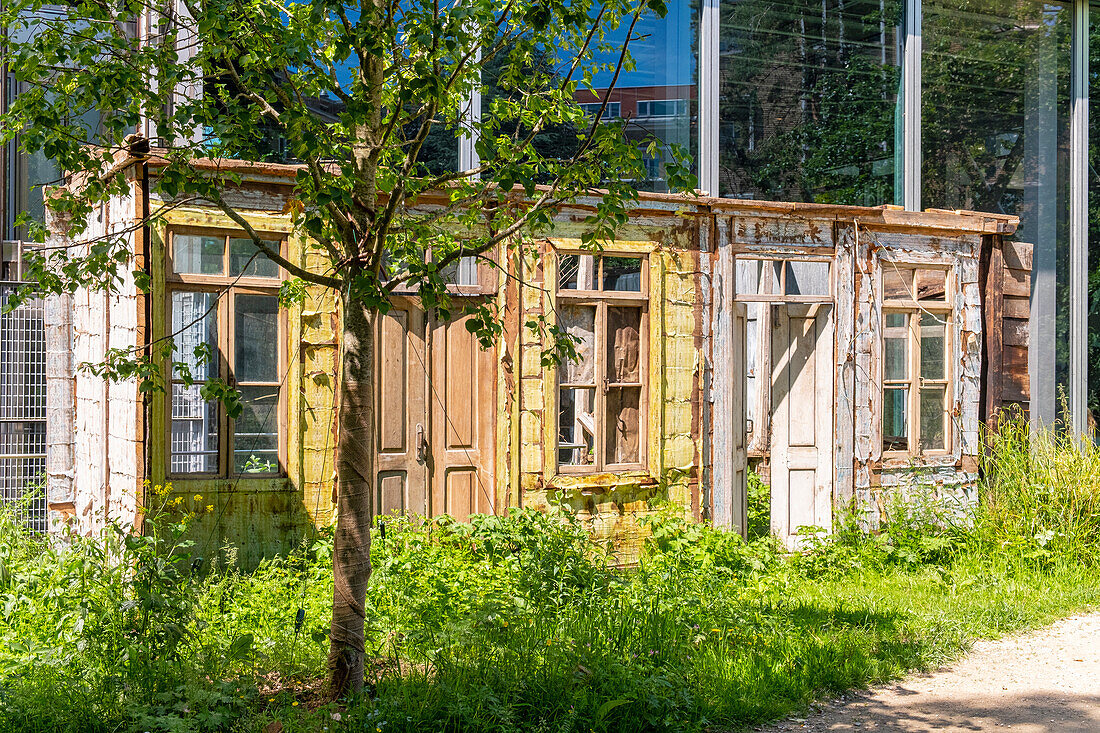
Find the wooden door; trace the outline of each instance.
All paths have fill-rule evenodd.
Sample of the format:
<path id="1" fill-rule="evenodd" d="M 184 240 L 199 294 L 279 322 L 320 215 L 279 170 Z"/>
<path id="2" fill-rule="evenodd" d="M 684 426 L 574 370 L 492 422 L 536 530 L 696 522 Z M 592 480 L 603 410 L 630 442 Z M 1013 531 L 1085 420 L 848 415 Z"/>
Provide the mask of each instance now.
<path id="1" fill-rule="evenodd" d="M 408 513 L 427 515 L 429 511 L 428 477 L 426 448 L 428 439 L 429 422 L 426 408 L 427 362 L 424 313 L 411 298 L 398 298 L 390 311 L 380 318 L 376 334 L 376 358 L 378 422 L 376 462 L 377 486 L 375 505 L 377 514 Z"/>
<path id="2" fill-rule="evenodd" d="M 798 549 L 804 540 L 799 534 L 799 528 L 813 526 L 831 530 L 833 430 L 833 338 L 832 306 L 823 304 L 804 305 L 786 304 L 773 310 L 772 335 L 772 371 L 771 530 L 789 549 Z"/>
<path id="3" fill-rule="evenodd" d="M 495 489 L 493 477 L 496 386 L 495 351 L 482 349 L 477 339 L 466 327 L 466 317 L 445 322 L 433 320 L 429 337 L 432 359 L 428 385 L 431 423 L 428 452 L 431 487 L 431 515 L 447 514 L 464 521 L 473 513 L 495 513 Z"/>

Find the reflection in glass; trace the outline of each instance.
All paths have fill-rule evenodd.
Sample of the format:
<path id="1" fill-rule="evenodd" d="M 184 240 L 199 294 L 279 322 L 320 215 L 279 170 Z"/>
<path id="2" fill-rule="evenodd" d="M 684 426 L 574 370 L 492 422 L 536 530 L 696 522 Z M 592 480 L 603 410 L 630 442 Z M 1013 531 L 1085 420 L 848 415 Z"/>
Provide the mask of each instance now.
<path id="1" fill-rule="evenodd" d="M 240 473 L 275 473 L 279 472 L 278 457 L 278 420 L 279 386 L 240 386 L 242 413 L 233 422 L 233 471 Z"/>
<path id="2" fill-rule="evenodd" d="M 762 0 L 723 0 L 720 7 L 719 196 L 874 205 L 895 201 L 895 101 L 899 77 L 897 65 L 897 24 L 902 4 L 892 0 L 798 0 L 781 4 Z"/>
<path id="3" fill-rule="evenodd" d="M 173 266 L 175 272 L 182 274 L 224 275 L 224 261 L 225 239 L 221 237 L 175 234 L 173 238 Z"/>
<path id="4" fill-rule="evenodd" d="M 923 313 L 921 317 L 920 336 L 921 347 L 920 352 L 920 376 L 926 380 L 941 380 L 945 378 L 945 338 L 946 328 L 945 317 L 930 313 Z"/>
<path id="5" fill-rule="evenodd" d="M 173 291 L 171 296 L 172 310 L 172 329 L 175 348 L 173 378 L 185 378 L 189 375 L 192 380 L 201 381 L 217 374 L 217 297 L 215 293 L 180 291 Z"/>
<path id="6" fill-rule="evenodd" d="M 642 259 L 638 257 L 620 257 L 606 256 L 601 258 L 602 266 L 603 290 L 612 291 L 640 292 L 642 288 Z"/>
<path id="7" fill-rule="evenodd" d="M 918 269 L 915 274 L 915 291 L 918 300 L 935 301 L 946 301 L 946 271 L 938 270 Z"/>
<path id="8" fill-rule="evenodd" d="M 230 250 L 230 276 L 242 275 L 249 277 L 259 277 L 274 278 L 279 276 L 279 266 L 258 250 L 251 239 L 239 238 L 231 238 L 229 242 Z M 280 246 L 279 242 L 265 240 L 265 244 L 274 251 L 278 252 Z"/>
<path id="9" fill-rule="evenodd" d="M 922 450 L 943 450 L 945 445 L 945 413 L 944 404 L 946 392 L 945 387 L 927 387 L 920 390 L 920 446 Z"/>
<path id="10" fill-rule="evenodd" d="M 889 313 L 885 315 L 886 327 L 884 338 L 884 380 L 889 381 L 898 381 L 907 380 L 909 375 L 908 348 L 909 341 L 908 324 L 908 315 L 900 313 Z"/>
<path id="11" fill-rule="evenodd" d="M 912 270 L 898 268 L 892 263 L 884 260 L 882 269 L 883 297 L 889 300 L 913 300 Z"/>
<path id="12" fill-rule="evenodd" d="M 582 389 L 562 388 L 559 392 L 559 422 L 558 449 L 560 465 L 589 465 L 595 462 L 594 443 L 596 428 L 594 403 L 595 389 L 589 388 Z"/>
<path id="13" fill-rule="evenodd" d="M 1057 384 L 1065 384 L 1068 376 L 1068 312 L 1066 288 L 1068 281 L 1068 201 L 1072 3 L 1055 0 L 926 0 L 923 7 L 922 207 L 965 209 L 1020 215 L 1020 225 L 1015 236 L 1021 241 L 1035 243 L 1032 314 L 1047 321 L 1033 332 L 1029 346 L 1035 366 L 1029 383 L 1035 418 L 1053 419 Z"/>
<path id="14" fill-rule="evenodd" d="M 199 384 L 185 385 L 176 383 L 172 385 L 171 407 L 170 466 L 171 473 L 216 473 L 218 469 L 218 402 L 202 400 Z"/>
<path id="15" fill-rule="evenodd" d="M 235 345 L 234 374 L 238 382 L 280 382 L 278 370 L 278 296 L 256 295 L 236 295 L 235 300 Z"/>
<path id="16" fill-rule="evenodd" d="M 883 392 L 883 450 L 888 451 L 908 450 L 907 401 L 908 389 L 899 387 L 900 388 L 886 388 Z"/>

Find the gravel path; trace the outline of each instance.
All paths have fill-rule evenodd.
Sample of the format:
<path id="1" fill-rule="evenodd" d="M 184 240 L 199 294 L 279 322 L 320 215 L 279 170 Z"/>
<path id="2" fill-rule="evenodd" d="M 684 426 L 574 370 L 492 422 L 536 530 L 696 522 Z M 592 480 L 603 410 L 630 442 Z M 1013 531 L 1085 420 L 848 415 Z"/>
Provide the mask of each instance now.
<path id="1" fill-rule="evenodd" d="M 864 692 L 857 692 L 818 706 L 805 719 L 793 718 L 758 731 L 895 731 L 904 732 L 945 731 L 951 733 L 1010 730 L 1025 733 L 1083 732 L 1100 733 L 1100 613 L 1068 617 L 1045 629 L 997 641 L 978 642 L 970 654 L 951 667 L 928 674 L 917 675 L 890 686 Z"/>

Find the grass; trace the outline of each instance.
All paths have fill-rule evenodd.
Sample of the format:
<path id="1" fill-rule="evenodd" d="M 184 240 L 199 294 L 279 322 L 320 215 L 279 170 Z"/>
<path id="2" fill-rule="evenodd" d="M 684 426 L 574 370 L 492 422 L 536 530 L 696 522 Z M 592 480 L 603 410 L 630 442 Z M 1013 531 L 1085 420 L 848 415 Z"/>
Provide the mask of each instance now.
<path id="1" fill-rule="evenodd" d="M 846 522 L 801 556 L 784 557 L 766 536 L 749 542 L 663 514 L 652 520 L 652 539 L 636 571 L 610 568 L 581 527 L 566 517 L 518 511 L 507 517 L 476 517 L 471 524 L 391 522 L 372 548 L 375 568 L 368 605 L 368 690 L 357 699 L 325 704 L 321 684 L 331 592 L 331 543 L 322 538 L 247 575 L 226 567 L 195 573 L 183 535 L 187 520 L 154 514 L 145 538 L 114 532 L 61 547 L 43 546 L 8 517 L 0 527 L 0 731 L 261 731 L 277 720 L 285 731 L 437 730 L 484 731 L 734 730 L 800 710 L 816 698 L 940 665 L 964 652 L 973 641 L 1032 626 L 1100 602 L 1096 566 L 1100 527 L 1100 453 L 1044 434 L 1027 450 L 1027 432 L 1017 423 L 1004 432 L 989 462 L 983 507 L 965 522 L 927 505 L 893 506 L 880 533 L 869 537 Z M 754 526 L 764 524 L 766 491 L 754 482 Z"/>

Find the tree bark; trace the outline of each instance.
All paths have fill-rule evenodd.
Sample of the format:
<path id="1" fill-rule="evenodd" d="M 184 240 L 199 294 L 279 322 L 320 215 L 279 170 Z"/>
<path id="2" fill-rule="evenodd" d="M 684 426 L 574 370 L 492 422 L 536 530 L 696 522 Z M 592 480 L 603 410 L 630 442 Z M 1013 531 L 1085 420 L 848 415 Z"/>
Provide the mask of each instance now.
<path id="1" fill-rule="evenodd" d="M 364 641 L 365 599 L 371 570 L 370 557 L 370 532 L 373 513 L 374 459 L 374 329 L 377 313 L 354 301 L 345 290 L 343 298 L 342 364 L 340 386 L 339 431 L 337 442 L 337 518 L 333 559 L 334 591 L 328 663 L 330 678 L 330 693 L 334 698 L 361 690 L 364 679 Z"/>

